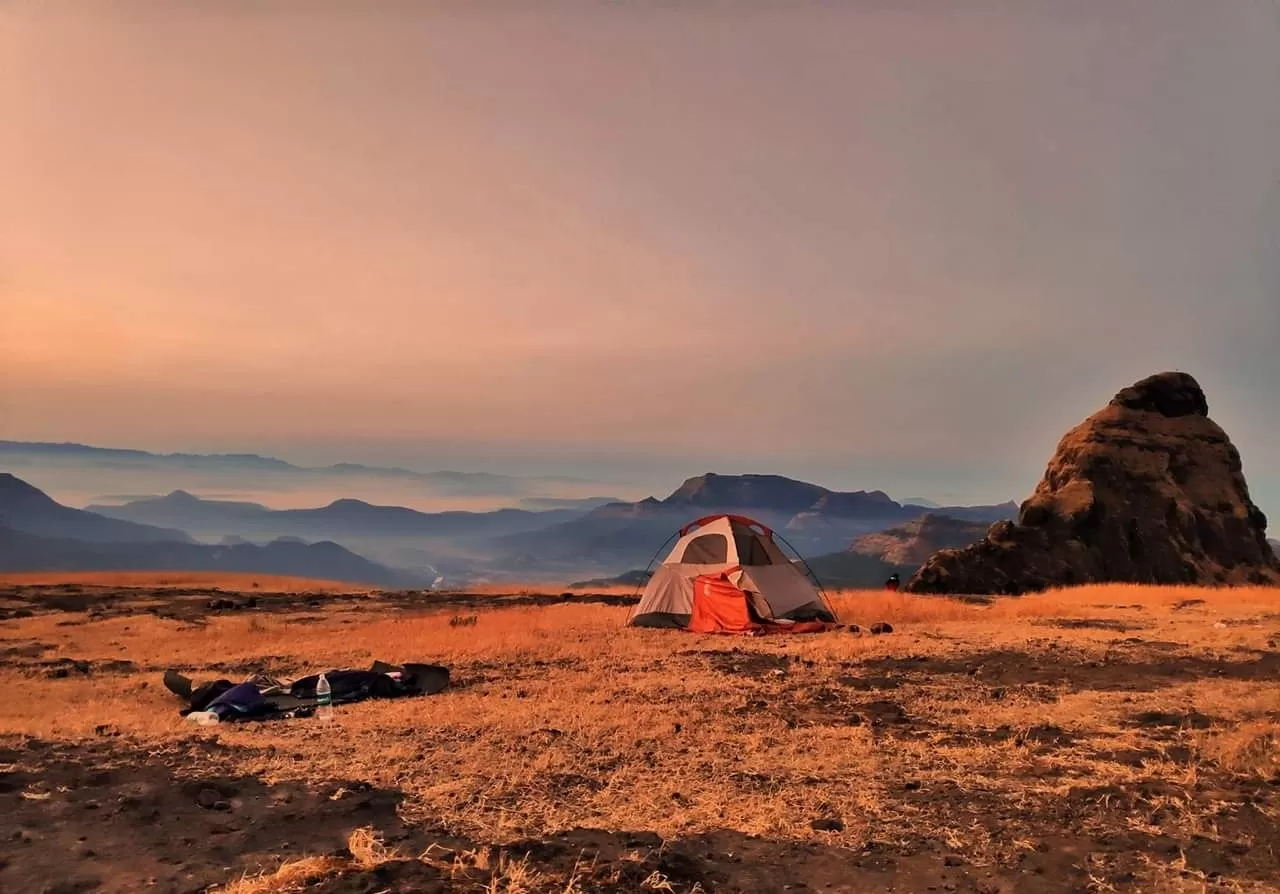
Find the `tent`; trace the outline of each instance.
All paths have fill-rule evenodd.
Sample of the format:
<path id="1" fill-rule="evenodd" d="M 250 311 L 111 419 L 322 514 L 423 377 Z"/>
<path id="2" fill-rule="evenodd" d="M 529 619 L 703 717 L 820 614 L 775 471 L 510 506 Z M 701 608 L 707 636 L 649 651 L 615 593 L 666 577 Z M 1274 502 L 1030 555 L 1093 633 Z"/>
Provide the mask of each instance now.
<path id="1" fill-rule="evenodd" d="M 629 626 L 679 628 L 694 632 L 756 634 L 779 632 L 810 632 L 823 629 L 837 620 L 815 586 L 775 542 L 774 531 L 745 516 L 719 514 L 698 519 L 680 530 L 678 541 L 650 579 L 627 621 Z"/>

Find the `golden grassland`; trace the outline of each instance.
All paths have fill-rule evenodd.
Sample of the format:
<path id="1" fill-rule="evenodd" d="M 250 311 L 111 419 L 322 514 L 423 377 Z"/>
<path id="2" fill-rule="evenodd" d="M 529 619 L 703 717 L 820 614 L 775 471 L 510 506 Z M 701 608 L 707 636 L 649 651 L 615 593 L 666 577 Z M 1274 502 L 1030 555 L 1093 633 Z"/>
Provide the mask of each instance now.
<path id="1" fill-rule="evenodd" d="M 833 602 L 845 623 L 890 622 L 895 632 L 880 636 L 847 632 L 745 639 L 626 628 L 627 607 L 573 603 L 480 609 L 473 625 L 455 626 L 456 610 L 424 598 L 420 609 L 381 606 L 376 598 L 289 611 L 217 614 L 185 620 L 132 613 L 94 619 L 83 613 L 52 612 L 0 622 L 0 652 L 40 643 L 40 658 L 133 663 L 53 680 L 28 661 L 0 666 L 0 740 L 90 741 L 107 729 L 122 739 L 157 751 L 212 739 L 228 748 L 192 753 L 208 768 L 255 774 L 266 780 L 357 779 L 406 793 L 402 816 L 481 841 L 502 842 L 578 828 L 652 830 L 667 838 L 725 828 L 772 838 L 831 842 L 906 841 L 923 833 L 989 862 L 1012 847 L 1034 848 L 1056 822 L 1110 823 L 1111 800 L 1128 805 L 1116 820 L 1127 834 L 1219 836 L 1220 801 L 1232 797 L 1226 781 L 1280 779 L 1280 685 L 1259 661 L 1275 652 L 1280 629 L 1280 589 L 1209 589 L 1091 586 L 981 604 L 880 591 L 835 593 Z M 201 680 L 244 677 L 258 668 L 287 677 L 335 666 L 366 666 L 373 660 L 439 662 L 452 668 L 454 686 L 436 697 L 345 706 L 331 730 L 308 720 L 195 728 L 180 719 L 177 700 L 158 683 L 170 666 Z M 1148 869 L 1164 890 L 1197 890 L 1173 859 L 1159 858 Z M 287 882 L 245 880 L 227 894 L 290 889 Z M 941 794 L 930 801 L 903 800 L 906 783 Z M 1076 813 L 1054 819 L 1048 805 L 1077 803 Z M 814 831 L 818 817 L 839 817 L 837 831 Z M 1237 890 L 1275 890 L 1255 879 L 1240 878 Z M 1004 812 L 998 828 L 982 820 L 996 805 Z M 1280 825 L 1274 805 L 1257 807 Z"/>

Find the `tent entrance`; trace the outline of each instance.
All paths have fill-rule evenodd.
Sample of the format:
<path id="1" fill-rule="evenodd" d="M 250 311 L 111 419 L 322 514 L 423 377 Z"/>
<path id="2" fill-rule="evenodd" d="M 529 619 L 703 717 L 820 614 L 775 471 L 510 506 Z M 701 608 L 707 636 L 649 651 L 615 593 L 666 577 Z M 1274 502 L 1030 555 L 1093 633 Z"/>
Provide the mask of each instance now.
<path id="1" fill-rule="evenodd" d="M 706 633 L 754 633 L 763 626 L 752 608 L 749 594 L 729 581 L 727 572 L 718 574 L 706 574 L 697 576 L 694 580 L 693 609 L 687 629 L 691 632 Z"/>
<path id="2" fill-rule="evenodd" d="M 686 628 L 689 632 L 754 636 L 782 633 L 814 633 L 833 629 L 836 624 L 822 621 L 797 621 L 762 617 L 753 601 L 760 597 L 737 586 L 730 581 L 728 571 L 717 574 L 698 575 L 693 582 L 694 593 L 692 613 Z"/>

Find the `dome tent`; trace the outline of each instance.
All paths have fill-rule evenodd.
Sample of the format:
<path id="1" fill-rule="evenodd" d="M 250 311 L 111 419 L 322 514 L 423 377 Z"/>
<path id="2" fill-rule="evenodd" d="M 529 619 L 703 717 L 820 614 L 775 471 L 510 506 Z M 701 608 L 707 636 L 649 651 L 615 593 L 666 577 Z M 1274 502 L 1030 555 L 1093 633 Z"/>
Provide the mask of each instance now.
<path id="1" fill-rule="evenodd" d="M 628 617 L 628 626 L 678 628 L 698 632 L 742 633 L 805 632 L 821 629 L 837 620 L 815 586 L 777 544 L 770 528 L 745 516 L 717 514 L 695 520 L 681 529 L 675 545 L 647 583 L 639 602 Z"/>

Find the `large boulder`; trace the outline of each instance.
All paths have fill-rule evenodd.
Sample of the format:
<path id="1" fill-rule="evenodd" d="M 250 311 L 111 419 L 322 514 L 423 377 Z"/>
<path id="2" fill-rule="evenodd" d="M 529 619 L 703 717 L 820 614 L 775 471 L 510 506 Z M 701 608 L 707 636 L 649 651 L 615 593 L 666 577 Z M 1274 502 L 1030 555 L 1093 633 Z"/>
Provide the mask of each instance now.
<path id="1" fill-rule="evenodd" d="M 1280 584 L 1280 561 L 1266 540 L 1266 517 L 1250 498 L 1238 452 L 1222 429 L 1209 418 L 1206 398 L 1198 383 L 1188 374 L 1167 372 L 1143 380 L 1119 392 L 1108 405 L 1065 434 L 1033 495 L 1022 504 L 1017 521 L 993 524 L 984 539 L 966 548 L 939 551 L 908 582 L 905 589 L 916 593 L 1018 594 L 1060 586 L 1098 582 L 1219 585 Z"/>

